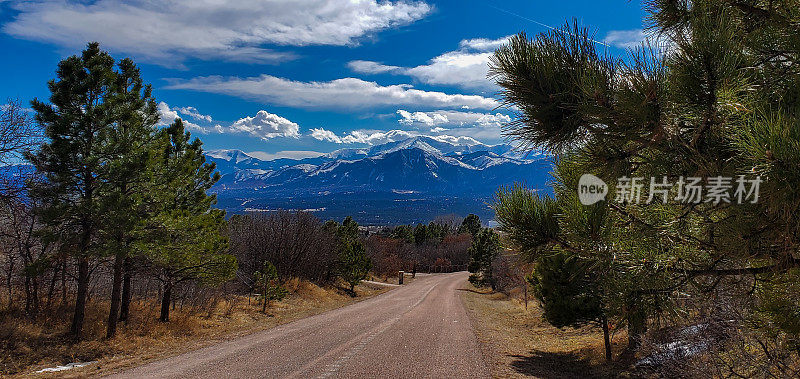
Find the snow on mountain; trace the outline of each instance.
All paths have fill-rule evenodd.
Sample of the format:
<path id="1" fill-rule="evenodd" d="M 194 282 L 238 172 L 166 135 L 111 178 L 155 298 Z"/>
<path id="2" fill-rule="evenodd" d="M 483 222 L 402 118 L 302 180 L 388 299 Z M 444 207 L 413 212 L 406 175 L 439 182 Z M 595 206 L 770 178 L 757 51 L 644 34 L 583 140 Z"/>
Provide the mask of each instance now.
<path id="1" fill-rule="evenodd" d="M 336 150 L 330 153 L 324 154 L 323 156 L 330 159 L 356 159 L 365 157 L 369 154 L 369 149 L 359 148 L 345 148 L 343 149 Z"/>
<path id="2" fill-rule="evenodd" d="M 234 149 L 221 149 L 217 150 L 211 150 L 206 153 L 207 156 L 213 158 L 230 162 L 240 163 L 244 161 L 251 160 L 256 160 L 258 159 L 251 156 L 240 150 Z"/>
<path id="3" fill-rule="evenodd" d="M 305 196 L 316 193 L 332 194 L 369 192 L 439 194 L 490 196 L 499 186 L 520 182 L 543 185 L 549 172 L 549 161 L 538 156 L 533 159 L 524 159 L 514 153 L 509 145 L 486 145 L 468 137 L 446 139 L 424 136 L 416 137 L 375 146 L 369 149 L 342 149 L 319 157 L 300 160 L 285 159 L 273 161 L 260 161 L 256 159 L 240 159 L 242 152 L 230 151 L 210 151 L 208 156 L 219 165 L 223 177 L 213 189 L 219 196 L 247 193 L 258 191 L 259 196 Z"/>

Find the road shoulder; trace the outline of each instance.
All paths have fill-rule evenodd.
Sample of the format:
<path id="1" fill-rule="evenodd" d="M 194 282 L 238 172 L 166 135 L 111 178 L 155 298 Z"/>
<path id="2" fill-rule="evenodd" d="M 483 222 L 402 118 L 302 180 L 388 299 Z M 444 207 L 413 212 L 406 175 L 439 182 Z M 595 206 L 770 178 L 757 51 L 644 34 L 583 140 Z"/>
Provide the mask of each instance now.
<path id="1" fill-rule="evenodd" d="M 136 336 L 134 331 L 120 330 L 120 336 L 105 342 L 113 352 L 97 358 L 93 364 L 83 367 L 55 373 L 35 374 L 40 367 L 35 367 L 20 373 L 19 377 L 48 377 L 71 378 L 93 376 L 102 376 L 147 364 L 156 361 L 197 350 L 202 348 L 273 328 L 369 299 L 392 290 L 394 288 L 369 284 L 361 284 L 355 288 L 359 296 L 354 298 L 335 288 L 326 288 L 314 287 L 311 293 L 304 291 L 272 305 L 266 315 L 259 312 L 260 307 L 254 302 L 248 306 L 246 299 L 239 309 L 227 315 L 217 314 L 210 317 L 195 316 L 199 325 L 184 335 L 168 333 L 160 338 L 153 338 L 150 332 L 147 337 Z M 178 319 L 176 323 L 185 322 Z M 57 363 L 46 366 L 57 366 Z"/>
<path id="2" fill-rule="evenodd" d="M 523 304 L 516 299 L 512 299 L 501 293 L 492 293 L 487 290 L 477 288 L 466 282 L 461 288 L 461 298 L 468 312 L 486 361 L 489 365 L 493 377 L 508 378 L 536 377 L 555 378 L 596 377 L 608 377 L 620 374 L 619 368 L 604 363 L 603 358 L 602 331 L 597 327 L 588 326 L 576 329 L 571 328 L 559 329 L 551 326 L 543 320 L 538 305 L 532 301 L 526 311 Z M 623 333 L 616 333 L 613 343 L 615 354 L 623 349 L 625 337 Z"/>

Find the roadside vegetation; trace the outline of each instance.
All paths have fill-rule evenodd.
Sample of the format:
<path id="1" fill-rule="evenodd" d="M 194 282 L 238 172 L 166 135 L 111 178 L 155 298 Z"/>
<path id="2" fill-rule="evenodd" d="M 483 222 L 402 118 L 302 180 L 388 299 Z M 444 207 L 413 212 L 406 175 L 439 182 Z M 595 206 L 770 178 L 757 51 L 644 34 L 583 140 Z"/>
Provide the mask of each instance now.
<path id="1" fill-rule="evenodd" d="M 460 296 L 468 310 L 475 330 L 482 347 L 482 352 L 493 377 L 508 378 L 538 377 L 543 378 L 566 378 L 623 377 L 628 374 L 625 361 L 609 363 L 604 359 L 603 332 L 597 324 L 586 324 L 576 328 L 559 328 L 549 323 L 538 305 L 532 299 L 526 308 L 520 286 L 505 292 L 492 291 L 487 287 L 475 287 L 468 284 Z M 620 353 L 626 346 L 626 337 L 624 328 L 612 329 L 613 352 Z"/>
<path id="2" fill-rule="evenodd" d="M 439 217 L 428 224 L 404 225 L 385 228 L 368 236 L 365 242 L 367 254 L 373 262 L 372 273 L 378 278 L 382 280 L 396 277 L 401 270 L 412 273 L 419 272 L 433 273 L 462 271 L 466 270 L 470 259 L 469 249 L 473 242 L 472 230 L 480 230 L 481 222 L 478 216 L 471 214 L 463 219 L 453 215 Z"/>
<path id="3" fill-rule="evenodd" d="M 636 368 L 658 376 L 795 377 L 800 374 L 798 272 L 800 197 L 797 171 L 800 149 L 798 87 L 800 76 L 797 1 L 652 1 L 647 1 L 652 41 L 622 58 L 609 55 L 587 29 L 573 23 L 538 36 L 517 35 L 492 55 L 490 75 L 502 89 L 503 102 L 519 111 L 519 116 L 505 131 L 523 146 L 542 148 L 554 155 L 554 196 L 544 196 L 517 185 L 499 190 L 494 208 L 508 243 L 533 270 L 528 279 L 549 323 L 557 327 L 593 325 L 626 327 L 628 340 L 626 353 L 604 354 L 611 359 L 634 355 Z M 579 184 L 583 174 L 591 174 L 608 184 L 606 200 L 585 206 L 579 199 Z M 687 201 L 685 179 L 699 178 L 703 192 L 698 201 Z M 713 184 L 721 178 L 729 178 L 730 198 L 714 198 Z M 625 190 L 625 179 L 642 177 L 641 200 Z M 753 197 L 755 184 L 760 184 L 760 196 Z M 664 188 L 651 183 L 672 183 Z"/>

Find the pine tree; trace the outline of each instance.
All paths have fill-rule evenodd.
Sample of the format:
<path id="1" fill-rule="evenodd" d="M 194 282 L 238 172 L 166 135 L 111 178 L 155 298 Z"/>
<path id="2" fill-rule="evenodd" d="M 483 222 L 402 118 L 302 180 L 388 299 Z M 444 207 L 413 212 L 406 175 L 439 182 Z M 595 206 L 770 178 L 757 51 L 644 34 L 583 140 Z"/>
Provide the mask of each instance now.
<path id="1" fill-rule="evenodd" d="M 76 259 L 78 267 L 75 306 L 70 331 L 75 338 L 80 338 L 83 327 L 90 275 L 90 263 L 103 254 L 104 250 L 98 240 L 103 226 L 103 200 L 106 195 L 104 184 L 108 179 L 105 167 L 109 150 L 108 139 L 118 121 L 120 89 L 117 85 L 118 74 L 114 69 L 115 62 L 111 56 L 100 50 L 98 43 L 90 43 L 80 56 L 72 56 L 61 61 L 56 72 L 57 78 L 49 82 L 50 104 L 34 99 L 32 103 L 37 123 L 44 126 L 46 141 L 36 155 L 29 154 L 27 158 L 45 179 L 34 184 L 30 194 L 41 206 L 36 210 L 41 214 L 43 223 L 49 226 L 52 238 L 57 239 L 61 248 Z"/>
<path id="2" fill-rule="evenodd" d="M 279 279 L 277 271 L 274 265 L 270 261 L 265 261 L 262 268 L 254 273 L 254 287 L 255 287 L 261 290 L 261 295 L 263 299 L 262 312 L 266 314 L 266 311 L 269 306 L 269 302 L 273 300 L 282 300 L 287 294 L 287 290 L 279 283 Z"/>
<path id="3" fill-rule="evenodd" d="M 494 278 L 493 263 L 500 253 L 500 242 L 499 235 L 490 228 L 484 228 L 474 236 L 472 244 L 468 250 L 470 258 L 468 267 L 468 271 L 472 273 L 469 278 L 470 282 L 477 286 L 484 286 L 489 285 L 494 291 L 496 284 Z"/>
<path id="4" fill-rule="evenodd" d="M 130 259 L 134 238 L 147 238 L 141 230 L 142 218 L 147 215 L 140 211 L 142 199 L 148 190 L 146 174 L 148 159 L 159 115 L 149 85 L 144 85 L 138 69 L 129 58 L 119 62 L 119 72 L 114 81 L 114 96 L 108 100 L 114 106 L 117 120 L 113 125 L 107 136 L 107 143 L 104 149 L 105 162 L 102 175 L 108 179 L 104 184 L 104 190 L 107 195 L 103 198 L 102 207 L 105 228 L 99 237 L 109 255 L 114 256 L 111 300 L 107 326 L 107 338 L 114 336 L 120 311 L 125 261 Z"/>
<path id="5" fill-rule="evenodd" d="M 359 239 L 358 225 L 349 215 L 336 230 L 339 254 L 339 275 L 346 283 L 350 285 L 350 293 L 355 295 L 354 287 L 368 277 L 369 271 L 372 267 L 372 260 L 367 256 L 363 242 Z"/>
<path id="6" fill-rule="evenodd" d="M 355 295 L 354 287 L 368 277 L 369 271 L 372 267 L 371 259 L 366 255 L 366 251 L 361 241 L 347 241 L 342 244 L 339 256 L 340 269 L 339 273 L 343 280 L 350 285 L 350 293 Z"/>
<path id="7" fill-rule="evenodd" d="M 482 227 L 481 222 L 479 216 L 473 214 L 469 214 L 462 222 L 459 228 L 458 233 L 470 233 L 473 237 L 480 232 Z"/>
<path id="8" fill-rule="evenodd" d="M 601 285 L 597 274 L 592 268 L 592 263 L 583 259 L 579 256 L 565 251 L 559 251 L 549 255 L 543 255 L 538 258 L 533 271 L 526 278 L 527 282 L 531 285 L 534 295 L 539 301 L 543 309 L 545 321 L 558 328 L 569 327 L 579 327 L 588 323 L 599 323 L 604 331 L 605 352 L 607 360 L 611 361 L 611 351 L 608 320 L 603 302 L 604 298 Z"/>
<path id="9" fill-rule="evenodd" d="M 151 215 L 146 221 L 145 227 L 148 231 L 148 239 L 141 242 L 139 248 L 142 253 L 155 268 L 156 276 L 163 284 L 160 321 L 169 322 L 169 308 L 173 288 L 182 282 L 195 281 L 211 285 L 221 283 L 234 277 L 237 267 L 236 258 L 224 252 L 227 247 L 225 211 L 212 208 L 216 198 L 207 194 L 207 190 L 220 178 L 213 164 L 206 164 L 201 141 L 197 139 L 191 140 L 190 133 L 185 131 L 181 120 L 177 119 L 173 124 L 159 132 L 150 163 L 151 177 L 149 196 L 145 201 Z"/>
<path id="10" fill-rule="evenodd" d="M 763 180 L 758 201 L 740 204 L 660 202 L 650 204 L 606 201 L 605 205 L 577 212 L 569 197 L 556 191 L 557 201 L 572 213 L 550 219 L 542 227 L 520 228 L 536 231 L 529 237 L 520 235 L 518 241 L 548 240 L 545 244 L 533 243 L 538 249 L 574 247 L 574 252 L 593 262 L 608 262 L 607 256 L 615 257 L 603 285 L 627 291 L 608 306 L 629 318 L 629 335 L 638 336 L 646 326 L 647 308 L 664 308 L 664 302 L 675 298 L 679 291 L 711 292 L 726 285 L 725 295 L 746 298 L 752 309 L 741 309 L 741 314 L 755 313 L 767 299 L 760 296 L 777 283 L 794 280 L 792 274 L 800 265 L 796 252 L 800 246 L 800 192 L 796 167 L 800 162 L 800 111 L 800 75 L 797 1 L 690 1 L 656 0 L 647 2 L 651 32 L 659 38 L 659 45 L 633 50 L 625 59 L 613 56 L 595 43 L 589 30 L 573 24 L 533 37 L 519 34 L 493 54 L 490 73 L 502 90 L 505 104 L 520 110 L 520 117 L 507 127 L 508 134 L 524 146 L 541 146 L 556 156 L 556 167 L 567 164 L 574 173 L 594 173 L 613 188 L 619 177 L 667 178 L 672 183 L 687 177 L 732 177 L 760 175 Z M 589 244 L 578 232 L 582 226 L 600 226 L 601 244 Z M 540 217 L 535 214 L 515 214 L 508 224 L 528 223 Z M 607 223 L 597 224 L 583 222 L 592 217 L 592 209 L 606 216 Z M 561 184 L 575 191 L 575 183 L 568 179 Z M 546 207 L 532 207 L 529 211 L 547 211 Z M 782 296 L 795 297 L 790 290 Z"/>

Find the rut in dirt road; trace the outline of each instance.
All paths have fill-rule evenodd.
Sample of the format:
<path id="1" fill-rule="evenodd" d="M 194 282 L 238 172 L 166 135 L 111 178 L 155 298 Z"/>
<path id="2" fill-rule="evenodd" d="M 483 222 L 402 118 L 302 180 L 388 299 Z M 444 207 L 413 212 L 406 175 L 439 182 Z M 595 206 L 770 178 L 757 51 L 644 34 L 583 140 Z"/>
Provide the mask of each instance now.
<path id="1" fill-rule="evenodd" d="M 421 275 L 413 282 L 371 299 L 264 331 L 149 364 L 112 376 L 114 378 L 139 378 L 144 377 L 175 378 L 180 377 L 205 378 L 232 377 L 239 378 L 292 377 L 296 378 L 357 377 L 488 377 L 489 373 L 457 289 L 465 284 L 467 273 Z"/>

